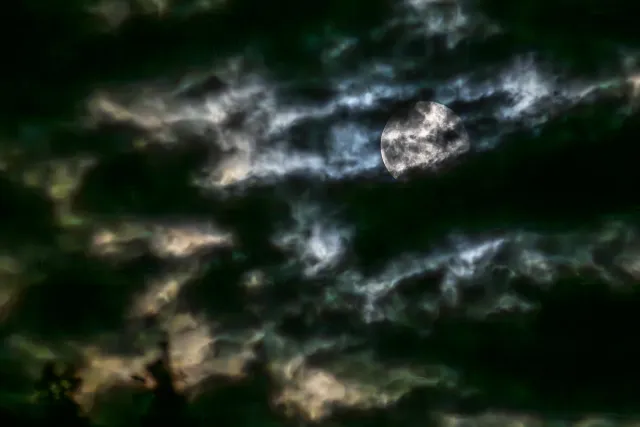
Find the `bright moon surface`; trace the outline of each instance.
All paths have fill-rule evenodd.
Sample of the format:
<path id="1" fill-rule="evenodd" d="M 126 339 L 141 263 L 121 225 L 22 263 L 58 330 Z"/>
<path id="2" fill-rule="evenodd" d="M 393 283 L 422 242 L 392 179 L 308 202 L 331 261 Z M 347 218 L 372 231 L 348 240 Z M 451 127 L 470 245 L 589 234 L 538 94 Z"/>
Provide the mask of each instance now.
<path id="1" fill-rule="evenodd" d="M 419 101 L 407 110 L 394 114 L 387 123 L 382 133 L 381 140 L 381 153 L 384 164 L 392 176 L 396 179 L 411 171 L 436 171 L 449 161 L 469 151 L 470 147 L 469 137 L 460 118 L 450 109 L 440 103 Z"/>

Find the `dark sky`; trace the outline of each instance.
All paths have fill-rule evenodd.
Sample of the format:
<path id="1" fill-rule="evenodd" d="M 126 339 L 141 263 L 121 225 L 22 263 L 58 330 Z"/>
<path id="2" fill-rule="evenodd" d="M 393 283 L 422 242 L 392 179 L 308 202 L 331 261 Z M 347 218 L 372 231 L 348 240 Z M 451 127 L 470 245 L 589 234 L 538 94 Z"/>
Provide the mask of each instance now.
<path id="1" fill-rule="evenodd" d="M 182 2 L 161 17 L 135 13 L 117 29 L 105 30 L 98 19 L 86 12 L 86 1 L 28 1 L 11 3 L 2 13 L 2 39 L 12 47 L 3 56 L 0 114 L 0 253 L 18 261 L 20 268 L 2 266 L 2 281 L 22 286 L 15 303 L 0 319 L 3 336 L 29 336 L 51 343 L 87 340 L 127 328 L 126 312 L 147 281 L 182 264 L 159 257 L 144 238 L 129 245 L 124 259 L 106 260 L 90 253 L 92 234 L 102 224 L 213 219 L 236 236 L 237 246 L 196 254 L 202 270 L 181 297 L 181 304 L 221 321 L 233 333 L 273 319 L 279 334 L 301 340 L 349 332 L 384 364 L 419 364 L 428 359 L 451 366 L 480 394 L 469 402 L 456 393 L 427 391 L 434 411 L 496 408 L 538 414 L 545 419 L 588 412 L 633 414 L 639 373 L 633 335 L 638 326 L 634 276 L 612 267 L 610 284 L 596 271 L 567 269 L 547 291 L 525 278 L 510 284 L 510 290 L 535 302 L 541 308 L 534 316 L 501 316 L 470 320 L 454 309 L 433 320 L 411 304 L 447 276 L 441 271 L 396 291 L 407 303 L 408 326 L 386 321 L 370 325 L 348 310 L 322 308 L 323 287 L 351 267 L 372 278 L 395 256 L 432 249 L 453 234 L 485 235 L 511 230 L 535 233 L 585 233 L 605 221 L 618 221 L 632 229 L 637 225 L 638 139 L 640 122 L 625 93 L 607 93 L 557 112 L 556 95 L 549 96 L 547 118 L 532 128 L 523 119 L 504 132 L 504 123 L 482 119 L 470 125 L 471 136 L 494 132 L 503 139 L 498 149 L 473 152 L 460 164 L 435 176 L 418 176 L 404 183 L 361 176 L 321 182 L 300 172 L 278 183 L 260 182 L 240 194 L 208 194 L 192 182 L 207 161 L 220 155 L 215 145 L 186 131 L 178 148 L 155 146 L 135 151 L 132 142 L 154 138 L 132 124 L 104 123 L 92 128 L 80 125 L 88 98 L 96 89 L 125 88 L 133 93 L 145 82 L 173 88 L 186 73 L 207 68 L 211 62 L 240 53 L 259 59 L 273 82 L 292 82 L 292 93 L 310 105 L 333 99 L 332 79 L 359 69 L 372 58 L 398 58 L 398 80 L 436 82 L 433 92 L 458 70 L 496 70 L 517 55 L 533 51 L 547 70 L 571 81 L 605 76 L 625 77 L 618 53 L 636 49 L 640 43 L 633 1 L 519 1 L 481 0 L 465 2 L 501 27 L 504 32 L 484 38 L 469 36 L 451 50 L 438 35 L 416 40 L 410 24 L 390 26 L 398 4 L 389 0 L 311 2 L 233 0 L 220 9 L 190 13 L 190 2 Z M 343 258 L 323 274 L 310 279 L 302 266 L 291 262 L 270 238 L 296 216 L 289 195 L 312 194 L 354 230 Z M 266 377 L 256 374 L 242 384 L 220 390 L 211 404 L 197 402 L 201 421 L 285 423 L 283 415 L 268 408 Z M 386 101 L 375 111 L 340 111 L 328 120 L 293 129 L 299 149 L 315 150 L 314 139 L 334 122 L 383 124 L 391 112 L 415 100 L 415 94 Z M 47 161 L 81 155 L 94 159 L 73 195 L 62 201 L 46 190 L 57 170 Z M 24 412 L 11 396 L 26 395 L 34 379 L 6 346 L 7 368 L 2 368 L 0 404 L 10 412 Z M 382 413 L 338 414 L 335 419 L 374 425 L 368 416 L 409 425 L 422 417 L 410 395 L 406 403 Z M 322 55 L 330 41 L 357 40 L 357 47 L 334 69 L 323 65 Z M 267 271 L 275 285 L 259 296 L 236 286 L 248 271 Z M 499 94 L 472 101 L 457 99 L 449 106 L 460 114 L 488 111 L 504 100 Z M 620 250 L 615 242 L 595 254 L 594 266 L 612 266 Z M 194 87 L 193 98 L 225 89 L 226 82 L 221 79 Z M 74 228 L 59 221 L 67 208 L 82 225 Z M 488 279 L 479 294 L 490 293 L 499 279 Z M 416 324 L 436 325 L 427 339 Z M 610 290 L 612 282 L 628 291 L 622 296 Z M 234 118 L 241 129 L 246 118 L 241 111 Z M 38 169 L 36 184 L 24 174 Z M 426 45 L 433 56 L 420 59 Z M 245 403 L 250 410 L 230 409 Z"/>

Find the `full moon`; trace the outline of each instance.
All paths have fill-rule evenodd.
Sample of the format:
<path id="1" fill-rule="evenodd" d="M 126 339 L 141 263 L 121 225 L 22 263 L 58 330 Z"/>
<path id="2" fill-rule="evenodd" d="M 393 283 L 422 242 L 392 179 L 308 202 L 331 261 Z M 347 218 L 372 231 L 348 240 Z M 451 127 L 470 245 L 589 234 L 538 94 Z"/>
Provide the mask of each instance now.
<path id="1" fill-rule="evenodd" d="M 469 137 L 460 118 L 450 109 L 440 103 L 419 101 L 407 110 L 394 114 L 387 123 L 381 135 L 381 153 L 384 164 L 391 175 L 397 179 L 410 172 L 420 171 L 429 172 L 437 171 L 452 160 L 469 151 L 470 147 Z"/>

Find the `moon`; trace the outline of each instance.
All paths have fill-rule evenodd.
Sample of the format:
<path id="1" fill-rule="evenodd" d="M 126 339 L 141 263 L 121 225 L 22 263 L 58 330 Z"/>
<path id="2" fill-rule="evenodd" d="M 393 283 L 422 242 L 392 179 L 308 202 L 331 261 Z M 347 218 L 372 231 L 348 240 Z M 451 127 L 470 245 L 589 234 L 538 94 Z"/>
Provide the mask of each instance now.
<path id="1" fill-rule="evenodd" d="M 409 108 L 393 115 L 386 124 L 381 136 L 381 152 L 383 163 L 391 175 L 396 179 L 400 178 L 410 172 L 420 171 L 425 172 L 436 172 L 452 160 L 457 158 L 469 151 L 470 147 L 469 137 L 460 118 L 452 110 L 441 104 L 434 102 L 419 101 Z"/>

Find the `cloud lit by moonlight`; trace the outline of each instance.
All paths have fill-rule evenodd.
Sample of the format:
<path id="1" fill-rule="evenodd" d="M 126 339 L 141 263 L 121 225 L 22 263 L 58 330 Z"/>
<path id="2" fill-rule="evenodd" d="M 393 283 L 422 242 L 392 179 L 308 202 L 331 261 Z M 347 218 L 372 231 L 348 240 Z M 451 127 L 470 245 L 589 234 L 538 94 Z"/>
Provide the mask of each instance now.
<path id="1" fill-rule="evenodd" d="M 452 160 L 469 151 L 470 147 L 469 137 L 460 118 L 451 110 L 442 104 L 431 102 L 419 101 L 410 108 L 395 114 L 388 121 L 382 133 L 381 140 L 381 155 L 386 168 L 395 179 L 399 178 L 409 172 L 416 171 L 436 171 Z"/>

